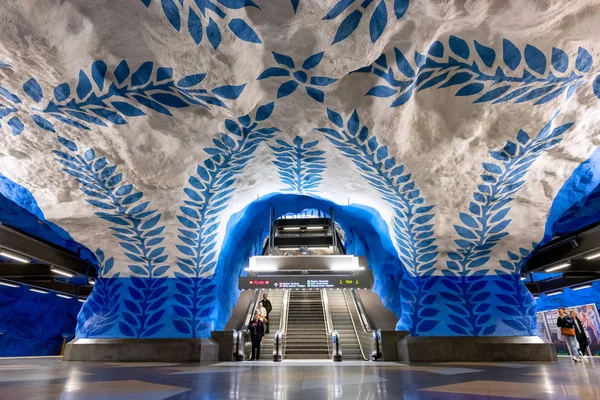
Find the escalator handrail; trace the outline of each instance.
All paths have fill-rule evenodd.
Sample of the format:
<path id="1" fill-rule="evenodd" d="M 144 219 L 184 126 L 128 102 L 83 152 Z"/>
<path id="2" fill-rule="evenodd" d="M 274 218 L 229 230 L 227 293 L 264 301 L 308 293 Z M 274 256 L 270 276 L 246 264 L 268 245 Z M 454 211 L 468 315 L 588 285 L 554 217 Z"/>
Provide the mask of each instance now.
<path id="1" fill-rule="evenodd" d="M 255 292 L 250 301 L 245 320 L 243 325 L 240 329 L 241 331 L 246 332 L 248 331 L 248 328 L 253 317 L 255 311 L 258 307 L 259 300 L 261 291 L 259 290 L 255 290 Z"/>
<path id="2" fill-rule="evenodd" d="M 365 354 L 356 326 L 353 315 L 350 308 L 351 307 L 348 301 L 348 297 L 346 295 L 347 292 L 344 288 L 343 293 L 344 301 L 347 307 L 348 313 L 349 313 L 352 324 L 357 340 L 361 354 L 364 360 L 368 360 L 368 359 L 365 355 Z M 355 305 L 356 307 L 355 298 L 351 297 Z M 357 312 L 358 314 L 358 310 L 357 308 Z"/>
<path id="3" fill-rule="evenodd" d="M 353 290 L 352 293 L 354 300 L 363 329 L 366 332 L 371 332 L 372 328 L 369 321 L 367 317 L 360 297 L 357 292 L 358 291 Z"/>
<path id="4" fill-rule="evenodd" d="M 281 331 L 283 335 L 285 335 L 287 330 L 288 319 L 289 297 L 289 290 L 284 290 L 283 295 L 281 307 L 281 313 L 279 331 Z"/>
<path id="5" fill-rule="evenodd" d="M 322 306 L 323 308 L 325 319 L 326 328 L 328 336 L 331 336 L 333 329 L 333 324 L 331 316 L 329 302 L 326 290 L 325 289 L 321 289 Z"/>

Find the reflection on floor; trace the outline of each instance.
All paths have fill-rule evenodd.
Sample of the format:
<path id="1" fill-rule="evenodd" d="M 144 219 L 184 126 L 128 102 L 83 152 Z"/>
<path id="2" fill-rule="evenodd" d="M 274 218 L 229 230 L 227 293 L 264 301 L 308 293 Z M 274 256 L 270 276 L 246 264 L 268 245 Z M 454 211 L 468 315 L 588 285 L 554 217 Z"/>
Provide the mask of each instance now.
<path id="1" fill-rule="evenodd" d="M 100 400 L 221 399 L 367 399 L 466 399 L 600 399 L 600 360 L 587 360 L 580 364 L 574 364 L 566 357 L 553 364 L 501 363 L 452 363 L 408 365 L 388 362 L 375 363 L 369 362 L 308 362 L 300 361 L 277 363 L 266 361 L 261 362 L 192 364 L 144 363 L 68 363 L 57 358 L 21 358 L 17 359 L 0 359 L 0 400 L 73 399 Z"/>

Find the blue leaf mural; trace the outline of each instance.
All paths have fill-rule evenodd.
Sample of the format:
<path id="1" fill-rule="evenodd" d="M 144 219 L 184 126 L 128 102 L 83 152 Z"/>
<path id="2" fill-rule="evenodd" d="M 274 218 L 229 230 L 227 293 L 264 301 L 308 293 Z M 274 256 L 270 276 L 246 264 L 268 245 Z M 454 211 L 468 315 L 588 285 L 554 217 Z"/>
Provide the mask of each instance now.
<path id="1" fill-rule="evenodd" d="M 405 167 L 389 154 L 386 146 L 379 144 L 377 138 L 371 134 L 366 126 L 361 126 L 358 114 L 355 110 L 345 123 L 339 112 L 328 109 L 327 114 L 331 123 L 341 129 L 317 128 L 342 154 L 351 160 L 359 170 L 361 174 L 393 209 L 395 214 L 393 221 L 394 235 L 399 253 L 399 258 L 410 275 L 428 275 L 434 272 L 437 261 L 438 250 L 435 243 L 433 219 L 435 215 L 432 211 L 433 207 L 425 204 L 425 200 L 410 174 L 405 171 Z"/>
<path id="2" fill-rule="evenodd" d="M 190 36 L 198 46 L 205 36 L 213 48 L 217 49 L 221 43 L 222 28 L 213 18 L 224 21 L 228 19 L 227 11 L 245 8 L 255 8 L 260 10 L 259 6 L 251 0 L 198 0 L 191 2 L 189 6 L 181 0 L 160 0 L 162 12 L 169 23 L 175 30 L 179 32 L 183 23 L 187 26 Z M 249 23 L 251 19 L 231 18 L 227 24 L 232 33 L 241 40 L 250 43 L 263 44 L 258 35 Z M 153 0 L 141 0 L 144 6 L 149 8 Z M 296 12 L 299 0 L 291 0 Z M 186 14 L 188 21 L 184 22 Z"/>
<path id="3" fill-rule="evenodd" d="M 201 86 L 206 73 L 193 74 L 175 81 L 171 68 L 156 67 L 153 62 L 142 63 L 133 73 L 125 60 L 121 61 L 113 72 L 116 82 L 107 81 L 106 76 L 108 69 L 107 64 L 100 60 L 93 62 L 89 76 L 85 71 L 80 71 L 78 83 L 73 88 L 67 83 L 62 83 L 53 89 L 54 98 L 46 101 L 44 109 L 34 108 L 27 110 L 28 116 L 41 129 L 54 133 L 56 129 L 51 119 L 82 130 L 90 130 L 92 126 L 105 126 L 109 123 L 119 125 L 127 124 L 127 118 L 146 115 L 149 110 L 172 116 L 170 109 L 197 106 L 208 109 L 212 106 L 227 107 L 221 99 L 236 100 L 242 93 L 246 85 L 226 85 L 208 89 Z M 6 118 L 15 136 L 24 131 L 23 117 L 11 114 L 17 113 L 17 107 L 0 105 L 0 120 Z M 32 78 L 23 84 L 23 92 L 36 103 L 41 103 L 45 94 L 36 79 Z M 15 94 L 0 86 L 0 96 L 15 105 L 21 103 L 21 99 Z"/>
<path id="4" fill-rule="evenodd" d="M 587 80 L 593 64 L 593 58 L 587 50 L 580 48 L 575 62 L 569 62 L 569 57 L 562 49 L 552 48 L 551 64 L 553 70 L 549 68 L 546 55 L 539 49 L 529 44 L 525 46 L 523 52 L 507 39 L 503 40 L 502 58 L 496 56 L 496 50 L 474 40 L 472 46 L 465 40 L 459 37 L 450 35 L 447 42 L 436 41 L 430 45 L 427 58 L 416 52 L 412 61 L 398 48 L 394 49 L 397 70 L 378 60 L 369 66 L 360 69 L 354 72 L 369 73 L 375 75 L 384 80 L 383 84 L 376 85 L 367 92 L 366 96 L 385 97 L 394 97 L 391 107 L 403 106 L 416 92 L 432 88 L 440 89 L 455 86 L 455 96 L 473 97 L 473 103 L 500 103 L 505 102 L 543 104 L 565 95 L 565 100 L 572 96 L 576 89 Z M 521 74 L 513 73 L 520 65 L 524 58 L 525 66 Z M 569 65 L 575 69 L 568 69 Z"/>
<path id="5" fill-rule="evenodd" d="M 323 18 L 323 20 L 331 20 L 340 18 L 341 20 L 332 43 L 335 44 L 343 41 L 350 37 L 357 29 L 363 19 L 368 20 L 370 38 L 372 43 L 376 43 L 384 32 L 388 24 L 386 0 L 377 1 L 369 0 L 357 3 L 356 0 L 340 0 L 331 8 Z M 401 19 L 409 8 L 410 0 L 394 0 L 394 14 L 397 20 Z M 354 10 L 350 11 L 353 4 L 360 4 Z M 345 17 L 339 17 L 345 13 Z M 370 12 L 370 17 L 366 15 Z"/>
<path id="6" fill-rule="evenodd" d="M 122 173 L 118 172 L 116 166 L 109 165 L 107 158 L 97 156 L 93 147 L 81 152 L 75 142 L 59 136 L 58 141 L 67 150 L 54 150 L 55 160 L 62 165 L 63 171 L 75 179 L 79 184 L 81 192 L 86 196 L 86 202 L 99 209 L 95 215 L 111 223 L 111 230 L 124 254 L 131 261 L 129 267 L 132 285 L 129 289 L 132 298 L 124 301 L 125 309 L 119 322 L 120 330 L 126 336 L 139 337 L 149 337 L 163 327 L 158 323 L 160 314 L 165 313 L 162 304 L 167 300 L 164 294 L 166 290 L 165 279 L 161 278 L 169 268 L 167 262 L 168 256 L 163 254 L 165 249 L 161 244 L 164 238 L 161 234 L 165 227 L 159 224 L 162 215 L 155 210 L 148 209 L 149 202 L 143 200 L 143 193 L 136 191 L 133 185 L 125 182 Z M 110 269 L 107 264 L 112 265 L 112 261 L 107 261 L 101 269 L 100 273 L 108 273 Z M 101 262 L 104 257 L 102 253 L 96 252 Z M 148 280 L 141 280 L 135 276 L 152 278 Z"/>
<path id="7" fill-rule="evenodd" d="M 321 76 L 311 76 L 309 80 L 308 71 L 318 66 L 321 62 L 324 56 L 324 52 L 320 52 L 307 57 L 302 63 L 300 68 L 296 68 L 296 64 L 292 58 L 286 55 L 273 52 L 274 59 L 281 67 L 269 67 L 258 76 L 257 80 L 263 80 L 271 78 L 284 76 L 293 78 L 292 80 L 286 79 L 279 87 L 277 91 L 277 98 L 282 98 L 290 95 L 295 92 L 299 85 L 304 86 L 305 90 L 308 95 L 319 103 L 323 103 L 325 98 L 325 94 L 322 90 L 317 88 L 327 86 L 337 81 L 337 79 Z"/>
<path id="8" fill-rule="evenodd" d="M 212 292 L 215 287 L 213 280 L 218 258 L 216 244 L 217 232 L 220 224 L 219 215 L 228 205 L 235 188 L 235 182 L 246 166 L 254 157 L 254 153 L 259 145 L 273 137 L 279 129 L 272 127 L 260 127 L 258 123 L 267 119 L 272 114 L 274 103 L 269 103 L 258 108 L 253 119 L 248 116 L 239 117 L 238 121 L 226 120 L 224 125 L 229 133 L 222 133 L 220 139 L 212 139 L 215 146 L 204 150 L 211 156 L 198 165 L 196 171 L 188 180 L 189 186 L 184 189 L 186 199 L 180 209 L 181 213 L 177 217 L 180 223 L 178 251 L 182 254 L 177 259 L 179 271 L 174 274 L 182 281 L 177 284 L 178 293 L 174 295 L 176 302 L 175 311 L 180 318 L 173 322 L 178 332 L 198 338 L 210 327 L 204 322 L 211 313 L 214 308 L 211 304 L 215 299 Z"/>
<path id="9" fill-rule="evenodd" d="M 315 194 L 322 181 L 322 174 L 326 166 L 324 151 L 315 149 L 319 142 L 318 141 L 306 142 L 300 137 L 296 136 L 291 144 L 281 139 L 276 140 L 277 146 L 273 145 L 270 146 L 276 159 L 273 163 L 277 166 L 280 179 L 287 187 L 283 191 L 299 194 Z"/>

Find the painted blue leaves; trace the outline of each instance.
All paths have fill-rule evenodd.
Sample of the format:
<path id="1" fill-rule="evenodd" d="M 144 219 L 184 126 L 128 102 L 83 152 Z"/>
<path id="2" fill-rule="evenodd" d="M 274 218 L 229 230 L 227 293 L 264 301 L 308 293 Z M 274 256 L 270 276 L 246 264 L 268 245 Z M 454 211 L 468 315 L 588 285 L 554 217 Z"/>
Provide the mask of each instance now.
<path id="1" fill-rule="evenodd" d="M 448 253 L 449 260 L 445 263 L 448 269 L 444 273 L 448 275 L 460 275 L 485 274 L 492 269 L 487 265 L 492 249 L 500 240 L 508 235 L 507 228 L 511 221 L 508 217 L 511 202 L 516 194 L 526 182 L 528 172 L 530 167 L 542 154 L 562 141 L 565 133 L 573 124 L 565 124 L 557 127 L 553 126 L 554 118 L 546 124 L 535 138 L 530 138 L 528 134 L 522 130 L 517 133 L 517 143 L 509 141 L 501 151 L 491 151 L 492 162 L 485 162 L 482 166 L 481 182 L 477 186 L 478 190 L 473 193 L 473 201 L 470 202 L 468 212 L 459 213 L 460 224 L 453 225 L 460 238 L 455 240 L 457 250 Z M 504 273 L 518 272 L 514 268 L 501 262 L 505 268 Z M 503 272 L 503 268 L 495 269 L 495 273 Z"/>
<path id="2" fill-rule="evenodd" d="M 178 33 L 185 24 L 190 35 L 196 44 L 200 44 L 205 36 L 214 49 L 217 49 L 221 43 L 222 33 L 221 27 L 217 24 L 213 18 L 224 20 L 227 18 L 226 9 L 233 10 L 241 9 L 247 7 L 259 9 L 261 8 L 251 0 L 196 0 L 194 4 L 190 4 L 187 8 L 187 24 L 183 20 L 186 14 L 186 6 L 182 0 L 177 1 L 173 0 L 160 0 L 162 11 L 170 24 Z M 263 44 L 258 35 L 250 25 L 244 19 L 238 18 L 231 18 L 227 25 L 229 29 L 236 37 L 245 42 Z M 148 8 L 152 2 L 152 0 L 142 0 L 142 3 Z"/>
<path id="3" fill-rule="evenodd" d="M 305 143 L 301 137 L 296 136 L 291 144 L 283 140 L 276 140 L 277 146 L 272 145 L 270 146 L 276 159 L 273 163 L 277 166 L 280 179 L 286 186 L 285 191 L 303 195 L 316 193 L 319 186 L 322 180 L 322 174 L 325 169 L 326 160 L 323 156 L 326 152 L 314 149 L 318 145 L 318 141 L 314 141 Z"/>
<path id="4" fill-rule="evenodd" d="M 415 51 L 412 61 L 397 48 L 394 49 L 395 63 L 400 76 L 398 78 L 393 67 L 388 67 L 385 53 L 372 65 L 355 71 L 371 73 L 385 80 L 385 84 L 375 86 L 365 95 L 385 98 L 396 97 L 390 107 L 397 107 L 406 103 L 416 92 L 435 87 L 440 89 L 454 87 L 456 96 L 467 97 L 474 97 L 473 103 L 531 102 L 535 105 L 544 104 L 564 95 L 567 100 L 585 80 L 584 73 L 590 72 L 593 62 L 592 55 L 586 50 L 580 47 L 574 64 L 575 71 L 569 69 L 569 57 L 562 49 L 552 48 L 551 64 L 553 71 L 549 67 L 546 55 L 539 49 L 527 43 L 523 51 L 507 39 L 503 39 L 501 57 L 496 50 L 475 40 L 472 46 L 464 39 L 450 35 L 446 45 L 440 41 L 435 41 L 429 48 L 427 57 Z M 523 69 L 520 74 L 514 73 L 518 69 Z"/>
<path id="5" fill-rule="evenodd" d="M 165 247 L 161 245 L 164 239 L 161 235 L 165 227 L 159 224 L 162 215 L 155 210 L 148 209 L 149 201 L 143 201 L 143 192 L 137 192 L 132 184 L 124 182 L 122 173 L 117 172 L 116 166 L 109 165 L 106 158 L 97 156 L 93 147 L 82 153 L 74 142 L 59 136 L 58 141 L 68 151 L 54 150 L 55 160 L 63 165 L 63 171 L 72 176 L 79 183 L 81 192 L 86 196 L 86 202 L 101 210 L 94 214 L 112 224 L 111 230 L 124 254 L 130 261 L 129 267 L 132 285 L 128 289 L 132 299 L 124 301 L 125 310 L 118 326 L 122 334 L 129 337 L 149 337 L 157 333 L 165 325 L 158 322 L 165 311 L 162 307 L 168 297 L 164 295 L 167 289 L 164 276 L 169 268 L 167 261 L 168 256 L 164 254 Z M 101 273 L 109 273 L 108 260 L 102 268 Z M 104 256 L 102 252 L 96 252 L 98 259 L 102 264 Z M 153 279 L 141 280 L 136 275 Z"/>
<path id="6" fill-rule="evenodd" d="M 184 188 L 185 200 L 177 218 L 180 224 L 177 248 L 182 255 L 176 260 L 180 271 L 174 273 L 185 282 L 177 287 L 182 295 L 175 297 L 178 304 L 175 310 L 180 318 L 175 323 L 175 329 L 184 334 L 199 335 L 208 328 L 203 321 L 211 312 L 208 306 L 214 299 L 205 297 L 205 293 L 212 291 L 206 287 L 215 287 L 211 282 L 218 261 L 217 236 L 220 223 L 220 214 L 228 205 L 234 191 L 236 179 L 254 157 L 254 153 L 260 144 L 273 137 L 278 130 L 272 127 L 264 128 L 258 124 L 268 119 L 273 111 L 274 103 L 269 103 L 258 108 L 253 119 L 248 114 L 238 118 L 237 122 L 229 119 L 224 122 L 227 133 L 221 133 L 219 138 L 213 138 L 214 147 L 204 149 L 211 156 L 197 166 L 195 173 L 188 179 L 188 187 Z M 202 283 L 198 283 L 198 278 L 207 278 Z M 202 288 L 195 286 L 200 284 Z"/>
<path id="7" fill-rule="evenodd" d="M 345 156 L 351 159 L 362 175 L 377 192 L 391 205 L 395 215 L 393 221 L 394 235 L 402 264 L 411 275 L 429 275 L 434 272 L 438 253 L 433 230 L 433 206 L 426 205 L 423 196 L 409 173 L 406 173 L 404 165 L 397 162 L 394 157 L 390 155 L 386 146 L 380 144 L 374 135 L 370 135 L 369 130 L 366 126 L 361 126 L 358 114 L 355 110 L 346 122 L 340 114 L 328 108 L 327 115 L 329 120 L 336 128 L 317 128 L 317 131 L 324 133 L 327 139 Z"/>
<path id="8" fill-rule="evenodd" d="M 385 30 L 388 23 L 386 1 L 382 0 L 376 1 L 370 0 L 361 2 L 359 7 L 350 12 L 341 20 L 332 43 L 335 44 L 343 41 L 352 35 L 356 30 L 368 10 L 373 10 L 369 20 L 369 35 L 372 43 L 376 43 Z M 356 0 L 340 0 L 333 6 L 323 18 L 323 20 L 331 20 L 336 19 L 349 10 Z M 409 6 L 409 0 L 394 0 L 394 13 L 397 20 L 403 17 Z"/>
<path id="9" fill-rule="evenodd" d="M 280 85 L 277 91 L 277 98 L 281 98 L 291 95 L 300 86 L 304 86 L 306 93 L 312 98 L 318 102 L 323 103 L 325 94 L 319 87 L 327 86 L 335 82 L 337 79 L 320 76 L 311 76 L 310 80 L 307 72 L 316 67 L 320 64 L 324 56 L 324 52 L 317 53 L 310 56 L 302 62 L 301 68 L 297 68 L 293 59 L 289 56 L 273 52 L 274 59 L 281 67 L 272 67 L 268 68 L 260 74 L 257 80 L 262 80 L 274 77 L 291 77 L 292 79 L 286 81 Z"/>

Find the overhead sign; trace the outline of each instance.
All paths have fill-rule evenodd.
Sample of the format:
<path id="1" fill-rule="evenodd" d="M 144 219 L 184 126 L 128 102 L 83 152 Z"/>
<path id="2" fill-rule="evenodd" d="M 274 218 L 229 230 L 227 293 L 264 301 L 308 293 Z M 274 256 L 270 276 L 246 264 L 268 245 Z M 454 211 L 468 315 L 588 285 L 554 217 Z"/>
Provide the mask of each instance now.
<path id="1" fill-rule="evenodd" d="M 361 273 L 355 276 L 350 276 L 346 275 L 340 276 L 333 275 L 321 276 L 289 276 L 257 277 L 241 277 L 239 280 L 239 289 L 320 289 L 345 288 L 368 289 L 372 287 L 373 281 L 370 271 L 361 271 Z"/>

